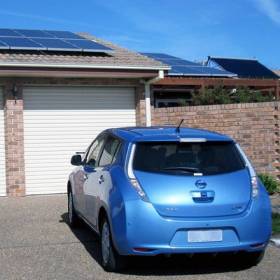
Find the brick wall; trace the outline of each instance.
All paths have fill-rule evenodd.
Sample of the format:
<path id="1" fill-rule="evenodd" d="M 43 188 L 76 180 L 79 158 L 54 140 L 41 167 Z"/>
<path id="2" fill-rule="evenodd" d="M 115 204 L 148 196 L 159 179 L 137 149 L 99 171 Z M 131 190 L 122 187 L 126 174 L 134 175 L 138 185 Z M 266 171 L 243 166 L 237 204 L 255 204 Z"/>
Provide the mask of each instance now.
<path id="1" fill-rule="evenodd" d="M 22 94 L 22 87 L 30 85 L 54 85 L 93 86 L 129 86 L 135 88 L 136 124 L 138 125 L 145 125 L 145 118 L 142 118 L 143 113 L 145 116 L 144 88 L 142 84 L 140 84 L 138 79 L 122 79 L 100 78 L 83 79 L 73 78 L 69 79 L 57 78 L 18 78 L 14 79 L 10 78 L 0 78 L 0 83 L 4 90 L 4 116 L 5 138 L 6 166 L 6 178 L 7 196 L 25 196 L 25 174 L 24 151 L 24 135 L 23 114 L 24 102 Z M 17 86 L 17 99 L 15 100 L 13 93 L 13 89 L 16 84 Z"/>
<path id="2" fill-rule="evenodd" d="M 13 92 L 13 83 L 7 83 L 4 89 L 5 104 L 4 109 L 5 142 L 6 162 L 6 174 L 7 196 L 21 196 L 25 195 L 25 180 L 24 157 L 24 145 L 23 122 L 23 110 L 22 89 L 19 85 L 17 88 L 17 100 L 14 99 Z"/>
<path id="3" fill-rule="evenodd" d="M 268 102 L 264 103 L 232 104 L 225 105 L 203 106 L 176 107 L 172 108 L 154 108 L 152 111 L 152 125 L 177 125 L 181 119 L 185 119 L 184 126 L 188 127 L 201 128 L 219 132 L 231 136 L 239 143 L 253 163 L 258 172 L 269 172 L 280 180 L 280 138 L 279 134 L 280 116 L 280 102 Z"/>

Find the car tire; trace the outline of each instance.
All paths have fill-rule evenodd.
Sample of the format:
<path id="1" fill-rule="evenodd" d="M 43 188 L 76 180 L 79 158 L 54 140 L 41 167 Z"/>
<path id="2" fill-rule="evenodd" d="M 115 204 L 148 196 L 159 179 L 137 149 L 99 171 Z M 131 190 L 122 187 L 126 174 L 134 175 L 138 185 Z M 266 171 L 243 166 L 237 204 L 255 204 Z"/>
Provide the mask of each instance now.
<path id="1" fill-rule="evenodd" d="M 70 191 L 68 195 L 68 220 L 70 227 L 77 227 L 79 224 L 79 218 L 77 214 L 76 213 L 74 205 L 72 192 Z"/>
<path id="2" fill-rule="evenodd" d="M 125 268 L 126 260 L 125 262 L 125 257 L 120 255 L 116 250 L 113 245 L 110 227 L 108 220 L 105 218 L 102 223 L 101 226 L 100 239 L 101 253 L 101 257 L 102 267 L 103 267 L 105 271 L 112 272 L 116 272 L 121 270 Z"/>

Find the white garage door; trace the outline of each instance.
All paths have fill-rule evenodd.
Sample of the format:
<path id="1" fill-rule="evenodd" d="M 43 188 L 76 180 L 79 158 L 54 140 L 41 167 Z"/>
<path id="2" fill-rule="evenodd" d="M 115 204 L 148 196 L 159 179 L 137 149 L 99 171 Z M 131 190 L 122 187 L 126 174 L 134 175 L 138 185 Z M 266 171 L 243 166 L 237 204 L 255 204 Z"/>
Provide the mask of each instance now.
<path id="1" fill-rule="evenodd" d="M 6 177 L 5 172 L 5 152 L 4 133 L 4 119 L 3 100 L 3 91 L 0 87 L 0 196 L 5 196 L 6 194 Z"/>
<path id="2" fill-rule="evenodd" d="M 73 168 L 70 164 L 70 158 L 76 152 L 84 151 L 98 133 L 107 128 L 113 127 L 130 126 L 134 126 L 136 121 L 135 110 L 135 103 L 134 88 L 88 87 L 29 87 L 24 89 L 23 93 L 24 103 L 24 124 L 26 191 L 27 194 L 41 194 L 62 193 L 66 192 L 67 177 Z"/>

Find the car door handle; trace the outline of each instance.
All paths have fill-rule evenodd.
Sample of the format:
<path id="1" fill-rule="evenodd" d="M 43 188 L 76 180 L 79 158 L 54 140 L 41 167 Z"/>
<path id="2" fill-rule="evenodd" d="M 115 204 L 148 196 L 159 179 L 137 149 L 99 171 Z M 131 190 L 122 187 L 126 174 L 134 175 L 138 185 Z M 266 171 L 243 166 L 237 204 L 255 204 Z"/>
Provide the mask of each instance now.
<path id="1" fill-rule="evenodd" d="M 105 176 L 101 175 L 98 181 L 99 183 L 100 184 L 104 182 L 104 177 Z"/>
<path id="2" fill-rule="evenodd" d="M 88 175 L 85 173 L 83 176 L 83 180 L 86 181 L 88 179 Z"/>

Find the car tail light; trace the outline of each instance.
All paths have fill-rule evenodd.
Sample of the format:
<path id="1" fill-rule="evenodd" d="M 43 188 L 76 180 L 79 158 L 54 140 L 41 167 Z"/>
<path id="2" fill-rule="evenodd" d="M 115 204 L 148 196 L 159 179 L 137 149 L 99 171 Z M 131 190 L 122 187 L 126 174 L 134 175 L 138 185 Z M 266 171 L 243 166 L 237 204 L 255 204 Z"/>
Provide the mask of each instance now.
<path id="1" fill-rule="evenodd" d="M 137 179 L 135 178 L 130 178 L 130 180 L 131 184 L 141 198 L 142 200 L 147 202 L 149 201 L 145 193 L 139 183 Z"/>
<path id="2" fill-rule="evenodd" d="M 131 150 L 128 162 L 127 171 L 127 172 L 131 185 L 136 191 L 142 200 L 146 202 L 149 202 L 149 200 L 146 194 L 142 188 L 140 184 L 134 174 L 133 169 L 133 161 L 135 150 L 135 144 L 133 144 Z"/>
<path id="3" fill-rule="evenodd" d="M 258 196 L 259 190 L 258 182 L 258 178 L 254 169 L 251 163 L 241 148 L 237 143 L 236 146 L 240 153 L 248 169 L 251 179 L 252 197 L 254 198 Z"/>
<path id="4" fill-rule="evenodd" d="M 252 177 L 251 178 L 252 192 L 252 196 L 253 198 L 258 196 L 259 191 L 258 184 L 258 180 L 256 176 L 254 176 Z"/>

